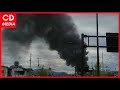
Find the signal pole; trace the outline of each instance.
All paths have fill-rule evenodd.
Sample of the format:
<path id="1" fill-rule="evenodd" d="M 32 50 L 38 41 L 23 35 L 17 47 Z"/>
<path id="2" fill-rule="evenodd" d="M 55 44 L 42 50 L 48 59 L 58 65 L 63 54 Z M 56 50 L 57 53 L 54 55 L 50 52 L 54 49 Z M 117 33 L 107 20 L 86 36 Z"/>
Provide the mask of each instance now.
<path id="1" fill-rule="evenodd" d="M 96 14 L 96 23 L 97 35 L 97 76 L 101 75 L 100 74 L 99 61 L 99 44 L 98 31 L 98 14 Z"/>

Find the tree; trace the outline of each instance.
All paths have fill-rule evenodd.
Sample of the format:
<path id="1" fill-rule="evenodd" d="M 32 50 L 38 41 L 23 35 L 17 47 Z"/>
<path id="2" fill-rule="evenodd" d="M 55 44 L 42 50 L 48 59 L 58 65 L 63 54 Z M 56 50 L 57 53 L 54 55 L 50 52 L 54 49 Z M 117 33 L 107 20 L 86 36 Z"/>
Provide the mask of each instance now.
<path id="1" fill-rule="evenodd" d="M 79 51 L 81 52 L 75 54 L 78 54 L 77 63 L 76 61 L 76 65 L 75 68 L 76 66 L 76 71 L 78 75 L 80 75 L 82 70 L 82 68 L 84 73 L 88 72 L 89 68 L 88 64 L 87 63 L 88 59 L 87 55 L 88 53 L 86 49 L 86 47 L 84 47 L 84 49 L 83 48 L 84 52 L 83 61 L 82 60 L 82 51 Z M 84 43 L 84 46 L 87 44 L 85 43 Z M 83 69 L 82 67 L 83 64 Z M 82 46 L 81 49 L 82 50 Z"/>
<path id="2" fill-rule="evenodd" d="M 112 74 L 110 70 L 110 69 L 105 71 L 105 70 L 100 69 L 100 77 L 101 76 L 112 76 Z M 97 62 L 94 67 L 93 74 L 95 76 L 97 76 L 97 70 L 98 66 L 97 68 Z M 100 62 L 99 67 L 99 68 L 103 67 L 102 66 Z"/>
<path id="3" fill-rule="evenodd" d="M 37 76 L 48 76 L 48 70 L 43 67 L 41 68 L 40 68 L 36 70 L 34 70 L 34 75 Z"/>

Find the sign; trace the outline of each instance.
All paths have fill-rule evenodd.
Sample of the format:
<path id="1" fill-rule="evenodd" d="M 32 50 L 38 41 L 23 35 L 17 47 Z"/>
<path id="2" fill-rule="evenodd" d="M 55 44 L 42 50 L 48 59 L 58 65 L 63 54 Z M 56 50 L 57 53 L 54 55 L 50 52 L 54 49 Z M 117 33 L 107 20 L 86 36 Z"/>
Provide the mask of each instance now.
<path id="1" fill-rule="evenodd" d="M 107 52 L 118 52 L 118 33 L 106 33 L 106 42 L 107 48 Z"/>
<path id="2" fill-rule="evenodd" d="M 16 13 L 12 12 L 2 12 L 0 16 L 1 23 L 0 21 L 1 25 L 0 26 L 3 28 L 16 28 Z"/>

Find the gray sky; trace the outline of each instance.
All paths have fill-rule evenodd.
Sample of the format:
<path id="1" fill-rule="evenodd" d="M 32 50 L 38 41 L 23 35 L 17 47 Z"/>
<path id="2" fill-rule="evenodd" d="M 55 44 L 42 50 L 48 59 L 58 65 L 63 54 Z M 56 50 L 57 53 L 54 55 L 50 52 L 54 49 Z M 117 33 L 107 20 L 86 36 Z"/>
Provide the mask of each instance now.
<path id="1" fill-rule="evenodd" d="M 79 34 L 81 35 L 81 33 L 83 33 L 87 35 L 96 35 L 96 15 L 94 14 L 89 15 L 85 14 L 81 14 L 83 15 L 70 15 L 73 17 L 74 23 L 75 23 Z M 117 33 L 118 33 L 118 15 L 116 14 L 99 14 L 98 19 L 99 23 L 98 21 L 98 25 L 99 35 L 104 36 L 106 35 L 106 32 Z M 106 48 L 101 48 L 99 49 L 100 63 L 102 60 L 102 53 L 103 51 L 103 55 L 104 67 L 108 66 L 111 70 L 115 70 L 115 68 L 118 69 L 117 62 L 118 64 L 118 53 L 114 53 L 106 52 Z M 89 52 L 88 56 L 89 58 L 88 63 L 91 67 L 91 65 L 96 63 L 96 57 L 97 53 L 96 53 L 97 51 L 96 50 L 98 49 L 94 48 L 87 48 L 87 49 Z M 104 45 L 102 46 L 106 45 L 106 40 L 105 38 L 103 39 L 99 39 L 99 45 Z M 96 38 L 91 38 L 90 41 L 90 45 L 96 45 Z M 87 41 L 86 39 L 85 41 Z"/>
<path id="2" fill-rule="evenodd" d="M 49 50 L 49 48 L 48 44 L 46 44 L 45 40 L 37 37 L 36 38 L 32 43 L 29 50 L 28 51 L 27 47 L 21 47 L 18 43 L 14 42 L 4 42 L 3 40 L 3 49 L 2 64 L 8 66 L 12 65 L 15 60 L 18 59 L 20 60 L 20 64 L 25 67 L 29 67 L 29 57 L 31 52 L 32 54 L 32 66 L 33 68 L 37 68 L 37 62 L 38 62 L 37 58 L 39 57 L 40 59 L 40 63 L 41 67 L 43 65 L 46 67 L 52 66 L 53 70 L 65 71 L 69 73 L 74 73 L 74 68 L 69 66 L 66 66 L 65 61 L 61 59 L 60 58 L 57 52 L 58 51 L 53 51 Z M 96 35 L 96 18 L 95 14 L 73 14 L 69 15 L 72 17 L 74 23 L 75 23 L 77 30 L 80 36 L 83 33 L 87 35 Z M 118 18 L 117 14 L 100 14 L 99 17 L 99 35 L 106 35 L 106 32 L 112 32 L 117 33 L 118 31 Z M 101 56 L 103 51 L 104 68 L 105 67 L 107 66 L 112 70 L 118 69 L 118 65 L 117 67 L 118 61 L 118 53 L 107 53 L 105 48 L 103 49 L 100 48 L 100 61 L 102 60 Z M 88 57 L 89 57 L 88 63 L 91 69 L 91 65 L 94 65 L 96 62 L 96 48 L 88 48 L 87 51 L 89 51 Z M 8 50 L 7 44 L 8 45 L 10 44 L 14 45 L 14 47 L 18 48 L 22 48 L 20 49 L 21 51 L 19 52 L 22 52 L 19 57 L 15 57 L 8 52 L 9 48 Z M 90 41 L 91 45 L 96 45 L 96 40 L 95 38 L 91 38 Z M 106 45 L 106 40 L 104 39 L 100 39 L 100 45 Z M 40 50 L 38 50 L 38 48 L 35 47 L 39 47 Z M 10 52 L 15 52 L 13 51 L 12 51 Z"/>

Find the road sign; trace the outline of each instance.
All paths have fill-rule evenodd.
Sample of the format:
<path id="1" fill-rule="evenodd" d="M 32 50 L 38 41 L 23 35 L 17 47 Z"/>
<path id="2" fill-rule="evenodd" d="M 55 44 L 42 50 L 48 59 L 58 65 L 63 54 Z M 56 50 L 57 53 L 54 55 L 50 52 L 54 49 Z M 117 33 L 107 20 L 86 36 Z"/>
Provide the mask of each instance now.
<path id="1" fill-rule="evenodd" d="M 118 52 L 118 33 L 106 33 L 106 42 L 107 48 L 107 52 Z"/>

